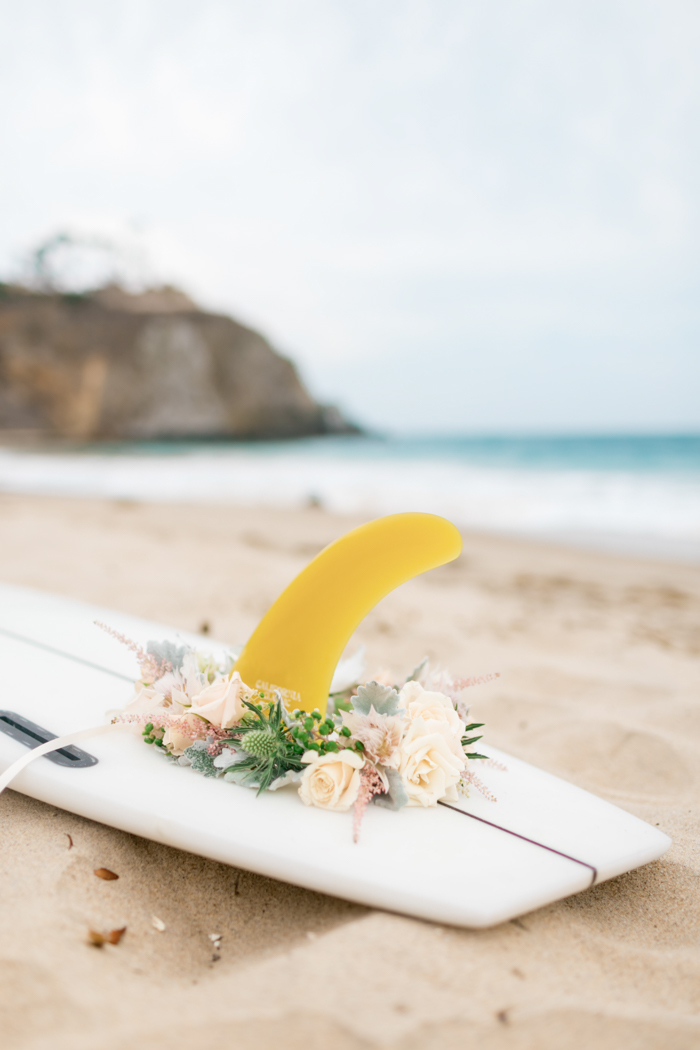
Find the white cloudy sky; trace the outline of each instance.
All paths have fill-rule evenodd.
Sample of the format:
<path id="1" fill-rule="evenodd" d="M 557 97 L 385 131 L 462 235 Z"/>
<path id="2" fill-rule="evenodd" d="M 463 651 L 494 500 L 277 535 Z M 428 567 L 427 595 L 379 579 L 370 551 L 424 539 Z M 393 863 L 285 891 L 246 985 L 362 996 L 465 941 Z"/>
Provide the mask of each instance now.
<path id="1" fill-rule="evenodd" d="M 298 362 L 313 391 L 369 424 L 415 430 L 697 429 L 700 425 L 700 337 L 698 188 L 700 184 L 700 5 L 690 0 L 126 0 L 0 0 L 0 194 L 0 273 L 10 276 L 29 247 L 58 230 L 110 235 L 144 250 L 150 275 L 186 286 L 201 302 L 257 325 Z"/>

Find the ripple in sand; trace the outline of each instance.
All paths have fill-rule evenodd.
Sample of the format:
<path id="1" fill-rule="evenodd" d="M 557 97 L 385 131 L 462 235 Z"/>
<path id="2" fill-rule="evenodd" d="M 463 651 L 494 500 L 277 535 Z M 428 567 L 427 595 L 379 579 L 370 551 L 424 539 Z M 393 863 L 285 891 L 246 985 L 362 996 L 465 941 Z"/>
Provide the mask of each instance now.
<path id="1" fill-rule="evenodd" d="M 505 1009 L 495 1015 L 493 1027 L 489 1028 L 453 1021 L 429 1027 L 391 1047 L 391 1050 L 562 1050 L 581 1050 L 588 1047 L 597 1050 L 672 1050 L 696 1050 L 700 1043 L 700 1026 L 692 1022 L 684 1024 L 674 1017 L 664 1021 L 611 1016 L 581 1009 L 562 1009 L 549 1011 L 522 1019 Z"/>
<path id="2" fill-rule="evenodd" d="M 663 859 L 596 886 L 585 893 L 568 899 L 560 905 L 588 930 L 621 947 L 637 946 L 651 951 L 696 947 L 700 936 L 700 877 L 697 871 L 685 865 Z"/>
<path id="3" fill-rule="evenodd" d="M 659 735 L 626 727 L 622 724 L 570 720 L 538 735 L 535 747 L 539 758 L 551 768 L 553 763 L 562 774 L 585 786 L 612 795 L 634 799 L 670 798 L 686 792 L 692 786 L 692 777 L 677 750 Z"/>
<path id="4" fill-rule="evenodd" d="M 16 958 L 0 958 L 0 1043 L 4 1050 L 26 1045 L 26 1039 L 61 1030 L 70 1021 L 79 1023 L 85 1019 L 79 1006 L 68 997 L 52 966 L 45 966 Z"/>

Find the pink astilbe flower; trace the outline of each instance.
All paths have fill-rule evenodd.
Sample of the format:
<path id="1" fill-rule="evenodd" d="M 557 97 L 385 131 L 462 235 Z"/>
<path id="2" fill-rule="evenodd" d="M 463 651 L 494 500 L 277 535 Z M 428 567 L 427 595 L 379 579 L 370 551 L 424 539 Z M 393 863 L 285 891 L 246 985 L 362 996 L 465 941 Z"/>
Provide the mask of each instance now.
<path id="1" fill-rule="evenodd" d="M 427 673 L 424 684 L 426 689 L 440 692 L 451 699 L 460 717 L 465 723 L 469 718 L 469 707 L 463 699 L 462 694 L 467 688 L 486 683 L 501 676 L 498 672 L 481 676 L 462 678 L 456 678 L 447 671 L 443 670 L 437 670 Z"/>
<path id="2" fill-rule="evenodd" d="M 353 809 L 353 842 L 358 843 L 361 824 L 367 807 L 373 797 L 386 791 L 386 783 L 376 768 L 372 765 L 366 763 L 360 774 L 361 781 L 359 791 Z"/>
<path id="3" fill-rule="evenodd" d="M 212 725 L 207 725 L 207 739 L 210 741 L 207 749 L 208 753 L 211 757 L 217 757 L 223 749 L 226 743 L 231 740 L 231 729 L 225 729 Z"/>
<path id="4" fill-rule="evenodd" d="M 117 630 L 99 621 L 94 621 L 95 625 L 113 637 L 135 654 L 140 667 L 142 680 L 146 682 L 154 682 L 172 669 L 170 663 L 166 661 L 158 661 L 153 655 L 146 652 L 140 645 Z"/>
<path id="5" fill-rule="evenodd" d="M 150 713 L 143 714 L 139 713 L 127 713 L 123 712 L 115 716 L 112 721 L 133 724 L 140 724 L 144 725 L 151 723 L 155 728 L 173 729 L 193 740 L 205 739 L 213 728 L 203 720 L 201 720 L 201 727 L 187 720 L 191 716 L 180 716 L 170 715 L 161 710 L 157 710 Z"/>
<path id="6" fill-rule="evenodd" d="M 500 677 L 500 672 L 495 672 L 486 675 L 454 679 L 455 687 L 461 690 L 467 688 L 478 685 L 487 683 Z"/>
<path id="7" fill-rule="evenodd" d="M 165 660 L 160 661 L 152 654 L 146 654 L 145 658 L 139 661 L 142 681 L 156 683 L 162 678 L 172 672 L 172 666 L 170 662 Z"/>
<path id="8" fill-rule="evenodd" d="M 441 692 L 456 701 L 463 690 L 478 685 L 486 683 L 500 677 L 500 672 L 479 676 L 465 678 L 461 677 L 455 677 L 445 670 L 436 670 L 428 674 L 424 683 L 426 689 Z"/>
<path id="9" fill-rule="evenodd" d="M 483 783 L 477 775 L 466 769 L 465 770 L 462 775 L 462 782 L 467 785 L 472 786 L 485 798 L 496 803 L 496 797 Z"/>
<path id="10" fill-rule="evenodd" d="M 116 639 L 122 644 L 136 655 L 137 659 L 140 663 L 148 659 L 148 655 L 139 644 L 134 641 L 115 629 L 99 621 L 94 621 L 95 625 Z"/>
<path id="11" fill-rule="evenodd" d="M 480 760 L 480 765 L 483 767 L 493 768 L 502 772 L 508 772 L 508 767 L 502 763 L 492 758 L 488 758 L 490 759 Z"/>

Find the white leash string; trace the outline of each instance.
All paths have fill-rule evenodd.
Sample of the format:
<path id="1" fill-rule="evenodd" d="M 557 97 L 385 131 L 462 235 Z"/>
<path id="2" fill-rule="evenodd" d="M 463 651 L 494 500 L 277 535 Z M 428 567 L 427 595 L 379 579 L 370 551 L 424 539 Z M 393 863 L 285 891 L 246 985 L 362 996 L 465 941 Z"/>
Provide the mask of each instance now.
<path id="1" fill-rule="evenodd" d="M 0 777 L 0 795 L 19 773 L 36 759 L 52 752 L 90 738 L 127 727 L 126 723 L 116 722 L 101 725 L 87 729 L 81 730 L 50 740 L 43 744 L 30 750 L 9 766 Z"/>

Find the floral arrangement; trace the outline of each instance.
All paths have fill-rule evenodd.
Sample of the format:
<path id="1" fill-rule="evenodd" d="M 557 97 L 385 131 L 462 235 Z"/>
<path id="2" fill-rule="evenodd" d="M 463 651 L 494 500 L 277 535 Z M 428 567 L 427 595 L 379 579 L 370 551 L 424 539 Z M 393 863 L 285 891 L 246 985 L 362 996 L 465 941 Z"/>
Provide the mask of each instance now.
<path id="1" fill-rule="evenodd" d="M 362 817 L 370 801 L 396 810 L 406 806 L 435 806 L 440 801 L 454 801 L 471 786 L 492 797 L 470 768 L 470 762 L 487 758 L 470 748 L 482 737 L 473 734 L 484 723 L 470 723 L 463 695 L 467 688 L 498 676 L 490 675 L 475 679 L 456 679 L 444 671 L 431 671 L 426 659 L 400 685 L 374 680 L 360 684 L 362 655 L 340 665 L 333 682 L 327 712 L 288 711 L 280 691 L 249 687 L 234 668 L 236 654 L 230 651 L 224 660 L 171 642 L 150 642 L 145 650 L 110 629 L 106 629 L 134 650 L 141 669 L 133 698 L 115 720 L 134 724 L 146 743 L 174 761 L 208 777 L 214 777 L 261 792 L 296 784 L 303 804 L 338 811 L 354 810 L 354 837 L 357 842 Z"/>

